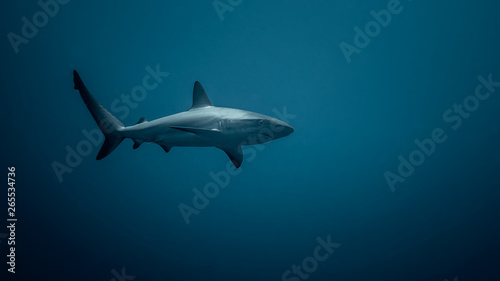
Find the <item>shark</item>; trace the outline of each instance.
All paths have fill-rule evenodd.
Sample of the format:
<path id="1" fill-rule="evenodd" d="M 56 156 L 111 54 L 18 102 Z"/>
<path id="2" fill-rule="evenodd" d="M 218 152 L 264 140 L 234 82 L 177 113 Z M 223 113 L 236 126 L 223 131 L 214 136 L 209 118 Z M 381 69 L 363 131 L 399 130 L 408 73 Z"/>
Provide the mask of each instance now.
<path id="1" fill-rule="evenodd" d="M 174 147 L 216 147 L 225 152 L 236 168 L 240 167 L 243 161 L 242 145 L 257 145 L 288 136 L 294 132 L 294 128 L 288 124 L 278 119 L 254 112 L 239 109 L 213 106 L 200 82 L 195 81 L 193 91 L 193 102 L 189 110 L 150 121 L 143 117 L 135 124 L 131 126 L 126 126 L 101 105 L 90 93 L 77 71 L 73 70 L 74 89 L 78 90 L 89 111 L 104 135 L 104 142 L 95 159 L 100 160 L 109 155 L 125 138 L 133 139 L 133 149 L 137 149 L 144 143 L 154 143 L 160 146 L 167 153 Z"/>

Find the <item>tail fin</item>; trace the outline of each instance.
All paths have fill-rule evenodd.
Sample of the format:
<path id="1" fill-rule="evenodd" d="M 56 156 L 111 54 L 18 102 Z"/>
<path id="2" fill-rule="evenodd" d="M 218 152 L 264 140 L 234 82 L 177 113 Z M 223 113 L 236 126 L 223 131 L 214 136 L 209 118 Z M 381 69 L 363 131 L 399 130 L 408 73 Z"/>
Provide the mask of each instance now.
<path id="1" fill-rule="evenodd" d="M 125 126 L 101 105 L 94 98 L 89 92 L 76 70 L 73 71 L 74 79 L 74 89 L 79 90 L 81 96 L 92 116 L 105 136 L 105 140 L 98 154 L 96 159 L 99 160 L 107 156 L 121 143 L 124 138 L 120 131 Z"/>

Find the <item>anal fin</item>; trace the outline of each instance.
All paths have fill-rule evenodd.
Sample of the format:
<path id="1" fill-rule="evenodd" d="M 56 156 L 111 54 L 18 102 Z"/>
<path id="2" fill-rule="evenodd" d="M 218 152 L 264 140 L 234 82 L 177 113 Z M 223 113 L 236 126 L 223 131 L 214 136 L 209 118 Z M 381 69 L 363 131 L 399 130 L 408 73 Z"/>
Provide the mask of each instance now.
<path id="1" fill-rule="evenodd" d="M 134 141 L 133 149 L 137 149 L 143 142 L 144 141 L 134 139 L 133 141 Z"/>

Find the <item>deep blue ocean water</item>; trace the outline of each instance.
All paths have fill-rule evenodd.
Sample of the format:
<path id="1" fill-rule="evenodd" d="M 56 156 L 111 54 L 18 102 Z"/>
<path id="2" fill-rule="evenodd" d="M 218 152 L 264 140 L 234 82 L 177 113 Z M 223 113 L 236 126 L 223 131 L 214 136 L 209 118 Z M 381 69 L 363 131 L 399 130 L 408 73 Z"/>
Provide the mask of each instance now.
<path id="1" fill-rule="evenodd" d="M 500 4 L 495 1 L 277 1 L 68 1 L 47 7 L 50 15 L 35 1 L 2 2 L 0 10 L 1 28 L 1 71 L 2 168 L 7 179 L 7 167 L 16 167 L 16 274 L 7 273 L 7 221 L 0 223 L 1 280 L 294 280 L 374 280 L 387 281 L 500 280 L 500 177 L 500 96 L 500 42 L 498 35 Z M 239 174 L 224 179 L 216 196 L 197 202 L 204 206 L 186 220 L 179 209 L 180 203 L 192 207 L 195 194 L 227 171 L 228 157 L 216 148 L 174 148 L 167 154 L 154 143 L 132 150 L 133 141 L 125 140 L 108 158 L 95 161 L 100 144 L 93 145 L 82 131 L 93 132 L 98 128 L 72 84 L 72 70 L 77 69 L 93 95 L 128 126 L 143 116 L 150 120 L 186 110 L 191 106 L 193 81 L 201 81 L 214 105 L 239 108 L 286 119 L 296 130 L 290 136 L 256 147 L 249 147 Z M 138 93 L 149 68 L 168 73 L 156 81 L 154 89 Z M 0 205 L 7 211 L 7 184 Z M 25 27 L 24 16 L 36 29 Z M 79 149 L 85 156 L 73 155 Z"/>

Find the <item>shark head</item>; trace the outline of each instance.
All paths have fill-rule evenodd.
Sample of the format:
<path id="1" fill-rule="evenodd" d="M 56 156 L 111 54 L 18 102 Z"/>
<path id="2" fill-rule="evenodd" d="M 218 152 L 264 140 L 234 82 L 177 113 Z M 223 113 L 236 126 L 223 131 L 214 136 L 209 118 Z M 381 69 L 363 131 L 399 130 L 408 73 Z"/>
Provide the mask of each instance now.
<path id="1" fill-rule="evenodd" d="M 246 144 L 250 145 L 261 144 L 287 136 L 294 132 L 294 128 L 288 124 L 275 118 L 253 112 L 238 110 L 240 114 L 233 114 L 233 116 L 237 116 L 239 117 L 221 120 L 224 132 L 232 135 L 239 136 L 239 139 Z"/>

